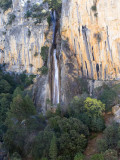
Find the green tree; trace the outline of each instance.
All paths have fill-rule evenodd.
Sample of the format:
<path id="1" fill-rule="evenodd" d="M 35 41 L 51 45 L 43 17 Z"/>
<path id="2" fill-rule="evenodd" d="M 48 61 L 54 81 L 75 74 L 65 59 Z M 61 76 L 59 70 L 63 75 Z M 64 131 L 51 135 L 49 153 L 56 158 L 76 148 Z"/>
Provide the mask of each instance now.
<path id="1" fill-rule="evenodd" d="M 0 93 L 6 93 L 10 92 L 11 86 L 6 80 L 2 79 L 1 81 L 0 79 Z"/>
<path id="2" fill-rule="evenodd" d="M 26 141 L 25 141 L 29 135 L 30 133 L 30 129 L 28 132 L 27 127 L 27 122 L 30 117 L 35 115 L 36 113 L 35 108 L 31 99 L 27 96 L 23 98 L 22 99 L 21 95 L 17 95 L 17 96 L 13 98 L 13 101 L 10 106 L 10 110 L 7 113 L 7 117 L 5 123 L 8 129 L 4 136 L 4 140 L 5 144 L 11 153 L 16 152 L 20 153 L 24 153 L 24 148 Z"/>
<path id="3" fill-rule="evenodd" d="M 3 135 L 5 132 L 7 128 L 6 127 L 4 123 L 7 115 L 6 114 L 10 107 L 11 99 L 12 99 L 12 95 L 8 93 L 6 94 L 2 93 L 4 94 L 0 94 L 0 140 L 2 140 L 3 136 Z"/>
<path id="4" fill-rule="evenodd" d="M 84 111 L 85 113 L 84 102 L 86 99 L 88 95 L 84 93 L 84 95 L 83 93 L 80 97 L 76 96 L 75 96 L 68 107 L 68 112 L 69 116 L 76 117 L 74 118 L 79 118 L 81 112 L 83 114 Z"/>
<path id="5" fill-rule="evenodd" d="M 21 95 L 22 97 L 22 91 L 20 87 L 18 87 L 14 90 L 13 94 L 13 98 L 17 96 L 17 95 Z"/>
<path id="6" fill-rule="evenodd" d="M 75 118 L 62 118 L 58 116 L 55 117 L 51 118 L 50 118 L 48 123 L 50 128 L 54 131 L 57 137 L 58 145 L 59 146 L 58 151 L 59 159 L 69 159 L 69 160 L 73 159 L 77 152 L 83 152 L 85 148 L 87 143 L 87 139 L 85 138 L 89 135 L 89 131 L 87 127 L 79 120 Z"/>
<path id="7" fill-rule="evenodd" d="M 57 158 L 57 151 L 56 138 L 54 134 L 53 137 L 51 141 L 49 152 L 49 156 L 51 160 L 56 160 Z"/>
<path id="8" fill-rule="evenodd" d="M 112 105 L 113 106 L 114 105 L 116 100 L 117 100 L 117 94 L 113 89 L 107 88 L 108 89 L 104 89 L 102 93 L 98 98 L 99 99 L 104 103 L 106 107 L 106 111 L 110 111 Z"/>
<path id="9" fill-rule="evenodd" d="M 19 121 L 21 121 L 25 119 L 29 118 L 30 115 L 35 115 L 36 113 L 34 105 L 32 101 L 29 96 L 25 96 L 23 99 L 21 95 L 17 95 L 14 99 L 13 97 L 13 102 L 11 103 L 9 112 L 8 113 L 8 120 L 9 118 L 8 122 L 11 118 L 15 118 Z"/>
<path id="10" fill-rule="evenodd" d="M 84 106 L 87 111 L 87 113 L 91 116 L 101 116 L 103 111 L 105 110 L 105 106 L 102 102 L 97 100 L 98 99 L 93 99 L 89 97 L 85 100 L 84 104 L 85 102 Z"/>
<path id="11" fill-rule="evenodd" d="M 60 135 L 62 136 L 59 138 L 59 146 L 60 144 L 59 152 L 63 154 L 61 156 L 67 157 L 66 158 L 66 160 L 68 156 L 70 160 L 72 160 L 76 154 L 76 153 L 81 152 L 83 152 L 86 146 L 87 142 L 87 140 L 83 134 L 80 134 L 74 130 L 72 130 L 68 133 L 64 133 Z"/>
<path id="12" fill-rule="evenodd" d="M 113 124 L 109 126 L 105 129 L 103 133 L 104 133 L 103 139 L 102 140 L 98 140 L 98 144 L 97 147 L 98 145 L 98 150 L 101 152 L 106 151 L 108 149 L 117 149 L 120 138 L 119 130 L 120 130 L 119 124 L 115 123 L 113 123 Z"/>
<path id="13" fill-rule="evenodd" d="M 40 131 L 38 135 L 36 137 L 32 146 L 32 154 L 34 159 L 39 159 L 43 157 L 49 157 L 49 151 L 51 140 L 53 136 L 53 132 L 49 131 Z"/>

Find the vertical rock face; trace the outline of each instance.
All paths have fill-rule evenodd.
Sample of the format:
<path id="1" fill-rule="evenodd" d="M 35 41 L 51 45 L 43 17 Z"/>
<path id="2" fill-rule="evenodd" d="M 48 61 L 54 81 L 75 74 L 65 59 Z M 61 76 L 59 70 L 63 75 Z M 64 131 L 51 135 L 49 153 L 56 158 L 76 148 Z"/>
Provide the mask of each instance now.
<path id="1" fill-rule="evenodd" d="M 92 80 L 90 81 L 92 88 L 98 83 L 94 83 L 93 87 L 93 80 L 99 80 L 100 84 L 102 80 L 109 80 L 120 79 L 120 32 L 120 12 L 119 8 L 120 4 L 120 0 L 62 0 L 62 10 L 60 24 L 59 23 L 59 19 L 57 22 L 55 36 L 55 40 L 53 40 L 53 25 L 51 25 L 48 32 L 48 24 L 46 19 L 42 19 L 41 23 L 35 24 L 35 18 L 25 18 L 26 12 L 29 16 L 30 7 L 36 4 L 41 4 L 43 0 L 13 0 L 12 8 L 4 12 L 0 9 L 0 63 L 4 65 L 6 70 L 15 72 L 20 73 L 26 70 L 28 74 L 29 73 L 38 74 L 37 69 L 43 67 L 44 63 L 40 54 L 41 50 L 41 47 L 47 44 L 49 46 L 48 61 L 47 59 L 48 74 L 43 76 L 42 75 L 38 76 L 37 81 L 33 88 L 34 98 L 35 105 L 43 108 L 39 110 L 45 112 L 46 108 L 46 99 L 51 100 L 52 94 L 52 86 L 54 82 L 51 77 L 55 75 L 52 67 L 53 65 L 54 67 L 52 58 L 53 54 L 52 50 L 53 50 L 55 46 L 56 52 L 56 57 L 58 61 L 59 75 L 60 103 L 69 103 L 72 98 L 76 95 L 80 94 L 80 85 L 78 82 L 78 77 L 85 77 Z M 47 4 L 45 4 L 44 9 L 48 10 Z M 53 48 L 53 41 L 56 42 Z"/>
<path id="2" fill-rule="evenodd" d="M 26 20 L 25 15 L 29 9 L 30 6 L 38 3 L 39 4 L 43 1 L 41 0 L 31 0 L 28 4 L 27 0 L 13 0 L 12 9 L 10 9 L 4 13 L 1 9 L 0 18 L 0 63 L 2 64 L 6 64 L 6 67 L 7 71 L 13 71 L 18 73 L 22 72 L 26 70 L 28 73 L 32 73 L 36 74 L 37 73 L 37 69 L 42 67 L 43 63 L 42 59 L 40 55 L 41 49 L 45 42 L 45 33 L 48 27 L 47 21 L 46 20 L 42 21 L 42 23 L 36 25 L 34 24 L 34 20 L 31 18 L 27 19 Z M 10 13 L 11 14 L 12 24 L 7 24 L 10 23 Z"/>
<path id="3" fill-rule="evenodd" d="M 35 24 L 37 19 L 29 17 L 30 18 L 25 18 L 25 15 L 30 13 L 31 12 L 31 8 L 35 5 L 41 6 L 40 5 L 43 0 L 13 0 L 11 9 L 9 9 L 5 12 L 4 13 L 2 9 L 0 9 L 0 64 L 4 65 L 6 71 L 11 72 L 21 73 L 25 71 L 29 74 L 37 74 L 36 80 L 33 86 L 33 99 L 36 106 L 38 112 L 45 112 L 46 108 L 46 100 L 51 98 L 50 97 L 49 76 L 49 74 L 45 75 L 41 75 L 39 74 L 41 73 L 36 71 L 45 65 L 44 64 L 41 54 L 41 47 L 42 47 L 46 45 L 50 48 L 48 52 L 51 50 L 52 40 L 52 29 L 48 27 L 48 25 L 46 17 L 43 17 L 42 21 L 36 24 Z M 49 55 L 51 53 L 48 53 L 48 61 L 46 62 L 49 69 L 50 64 Z M 44 12 L 48 11 L 48 5 L 46 4 L 42 7 L 44 7 Z M 46 36 L 46 32 L 47 34 L 47 39 Z M 38 12 L 40 13 L 39 9 Z"/>
<path id="4" fill-rule="evenodd" d="M 108 80 L 119 79 L 120 77 L 120 35 L 119 30 L 120 32 L 120 9 L 119 11 L 120 1 L 118 0 L 68 0 L 63 0 L 62 9 L 61 26 L 62 48 L 62 52 L 64 63 L 67 66 L 69 60 L 74 67 L 74 69 L 77 68 L 78 75 L 98 80 Z M 70 51 L 66 51 L 66 47 L 65 42 Z"/>

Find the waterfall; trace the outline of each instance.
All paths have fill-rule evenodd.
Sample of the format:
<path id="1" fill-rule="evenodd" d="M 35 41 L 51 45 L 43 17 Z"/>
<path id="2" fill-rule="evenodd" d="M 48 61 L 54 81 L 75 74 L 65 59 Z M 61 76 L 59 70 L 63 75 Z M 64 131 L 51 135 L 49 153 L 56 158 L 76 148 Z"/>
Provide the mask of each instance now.
<path id="1" fill-rule="evenodd" d="M 59 74 L 58 63 L 56 55 L 56 50 L 55 48 L 53 52 L 54 64 L 54 79 L 53 92 L 53 104 L 58 104 L 59 102 Z"/>
<path id="2" fill-rule="evenodd" d="M 53 68 L 54 66 L 53 71 L 54 71 L 53 78 L 53 96 L 52 94 L 53 100 L 53 104 L 55 105 L 59 103 L 59 95 L 60 97 L 59 92 L 59 73 L 58 60 L 56 54 L 56 45 L 55 41 L 56 33 L 56 22 L 57 20 L 56 15 L 56 11 L 54 11 L 51 13 L 51 17 L 53 26 L 53 64 L 54 62 Z"/>
<path id="3" fill-rule="evenodd" d="M 56 12 L 54 10 L 51 15 L 52 22 L 53 26 L 53 46 L 55 43 L 55 36 L 56 32 L 55 34 L 56 26 Z"/>

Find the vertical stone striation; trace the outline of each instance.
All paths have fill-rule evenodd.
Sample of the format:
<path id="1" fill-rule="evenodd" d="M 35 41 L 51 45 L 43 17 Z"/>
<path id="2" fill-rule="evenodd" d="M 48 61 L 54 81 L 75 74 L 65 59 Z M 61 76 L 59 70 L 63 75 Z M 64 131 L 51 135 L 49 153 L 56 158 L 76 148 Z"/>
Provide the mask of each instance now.
<path id="1" fill-rule="evenodd" d="M 111 80 L 120 78 L 120 65 L 119 67 L 120 61 L 120 9 L 119 11 L 120 1 L 118 0 L 63 0 L 62 8 L 61 27 L 61 35 L 63 43 L 67 42 L 67 43 L 71 51 L 66 52 L 65 45 L 62 45 L 61 51 L 63 59 L 65 66 L 70 60 L 72 51 L 72 56 L 75 55 L 72 61 L 75 61 L 75 57 L 77 63 L 73 63 L 74 67 L 78 67 L 78 75 L 87 77 L 87 78 L 99 80 Z"/>
<path id="2" fill-rule="evenodd" d="M 28 73 L 32 73 L 36 74 L 37 73 L 37 69 L 42 67 L 43 63 L 42 59 L 40 55 L 41 49 L 45 42 L 45 33 L 48 28 L 48 25 L 46 20 L 42 21 L 42 23 L 40 24 L 35 25 L 33 19 L 31 18 L 27 19 L 24 17 L 26 13 L 29 8 L 29 5 L 33 5 L 37 3 L 41 4 L 42 0 L 32 0 L 28 3 L 27 4 L 27 0 L 13 0 L 13 7 L 4 13 L 1 9 L 0 18 L 0 62 L 1 64 L 5 64 L 6 68 L 7 71 L 11 71 L 19 73 L 25 71 L 25 69 Z M 15 20 L 13 20 L 12 24 L 7 24 L 9 20 L 9 14 L 14 14 L 15 16 Z M 35 52 L 36 54 L 38 56 L 35 56 Z"/>

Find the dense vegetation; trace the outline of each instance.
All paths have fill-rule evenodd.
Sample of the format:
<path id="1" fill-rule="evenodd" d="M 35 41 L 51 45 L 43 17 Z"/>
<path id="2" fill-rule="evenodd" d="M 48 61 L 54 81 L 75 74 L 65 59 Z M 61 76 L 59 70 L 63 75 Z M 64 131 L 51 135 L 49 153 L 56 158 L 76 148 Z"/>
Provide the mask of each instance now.
<path id="1" fill-rule="evenodd" d="M 55 11 L 60 12 L 62 5 L 62 0 L 44 0 L 44 2 L 46 2 L 49 4 L 49 8 L 53 10 L 57 10 Z"/>
<path id="2" fill-rule="evenodd" d="M 104 130 L 103 134 L 103 138 L 97 142 L 98 154 L 93 155 L 90 160 L 117 160 L 118 156 L 117 154 L 120 149 L 120 128 L 118 124 L 114 123 L 110 127 L 105 128 L 105 124 L 103 114 L 109 107 L 108 103 L 111 102 L 112 104 L 111 97 L 116 102 L 116 97 L 112 95 L 116 95 L 114 87 L 109 88 L 109 87 L 105 85 L 97 92 L 100 92 L 98 99 L 101 99 L 101 101 L 88 96 L 87 88 L 85 88 L 87 82 L 84 84 L 82 83 L 83 79 L 80 79 L 80 83 L 82 84 L 82 88 L 86 89 L 81 92 L 87 91 L 87 92 L 73 98 L 73 99 L 65 110 L 65 107 L 59 105 L 55 112 L 47 111 L 46 115 L 38 114 L 30 96 L 30 94 L 26 91 L 26 87 L 30 85 L 33 81 L 34 75 L 28 76 L 24 73 L 20 75 L 8 74 L 3 73 L 1 69 L 0 74 L 0 141 L 5 143 L 1 146 L 9 151 L 11 159 L 21 160 L 21 158 L 37 160 L 86 160 L 84 155 L 84 151 L 87 146 L 88 141 L 93 131 L 94 132 L 98 133 Z M 110 95 L 104 94 L 110 90 Z M 46 59 L 45 55 L 42 55 L 44 60 Z M 102 100 L 105 104 L 101 103 Z"/>
<path id="3" fill-rule="evenodd" d="M 28 76 L 24 73 L 19 75 L 17 75 L 6 73 L 6 74 L 1 71 L 3 70 L 0 70 L 0 140 L 2 140 L 4 132 L 5 132 L 7 128 L 4 122 L 5 122 L 6 116 L 7 116 L 7 112 L 10 108 L 10 104 L 12 101 L 12 100 L 16 94 L 21 93 L 23 92 L 24 88 L 25 88 L 34 82 L 33 81 L 34 76 L 32 75 Z M 25 91 L 24 94 L 26 94 Z"/>
<path id="4" fill-rule="evenodd" d="M 28 76 L 24 73 L 20 75 L 8 74 L 3 73 L 1 69 L 0 74 L 0 120 L 0 138 L 1 142 L 4 141 L 4 147 L 8 149 L 12 158 L 17 157 L 20 159 L 20 157 L 27 157 L 29 156 L 36 160 L 40 159 L 53 160 L 67 160 L 65 159 L 74 160 L 85 159 L 83 153 L 87 145 L 88 139 L 92 132 L 100 132 L 104 130 L 105 126 L 103 115 L 103 112 L 108 108 L 108 104 L 112 97 L 114 101 L 115 96 L 113 96 L 115 93 L 114 88 L 110 88 L 107 86 L 103 86 L 101 93 L 98 97 L 100 99 L 106 104 L 106 106 L 99 100 L 88 97 L 88 94 L 83 94 L 80 96 L 75 96 L 67 108 L 67 110 L 64 110 L 64 106 L 58 107 L 55 113 L 51 111 L 47 112 L 46 116 L 41 115 L 37 115 L 35 107 L 31 99 L 25 90 L 26 87 L 30 85 L 33 81 L 34 76 Z M 91 160 L 103 160 L 107 157 L 117 157 L 117 152 L 113 149 L 119 150 L 120 146 L 119 125 L 115 123 L 113 125 L 106 128 L 104 132 L 104 138 L 98 141 L 98 150 L 101 154 L 92 155 Z M 109 89 L 110 95 L 105 94 Z M 42 55 L 44 60 L 46 60 L 45 55 Z M 79 82 L 83 84 L 81 78 Z M 84 86 L 81 87 L 84 88 Z"/>
<path id="5" fill-rule="evenodd" d="M 32 83 L 33 76 L 32 75 L 28 77 L 24 73 L 20 75 L 16 75 L 4 74 L 1 70 L 0 79 L 1 77 L 0 84 L 0 111 L 1 117 L 0 115 L 1 121 L 0 127 L 1 137 L 1 141 L 4 141 L 3 145 L 9 152 L 11 157 L 30 157 L 36 160 L 42 159 L 61 160 L 65 160 L 67 159 L 72 160 L 77 157 L 82 155 L 87 145 L 88 138 L 91 132 L 94 131 L 98 132 L 103 130 L 105 126 L 103 118 L 102 113 L 105 109 L 104 104 L 100 101 L 95 100 L 97 99 L 87 98 L 84 94 L 79 97 L 75 97 L 68 107 L 69 108 L 65 111 L 59 106 L 54 114 L 51 110 L 47 112 L 46 116 L 41 115 L 37 115 L 35 107 L 31 99 L 25 90 L 26 87 Z"/>

